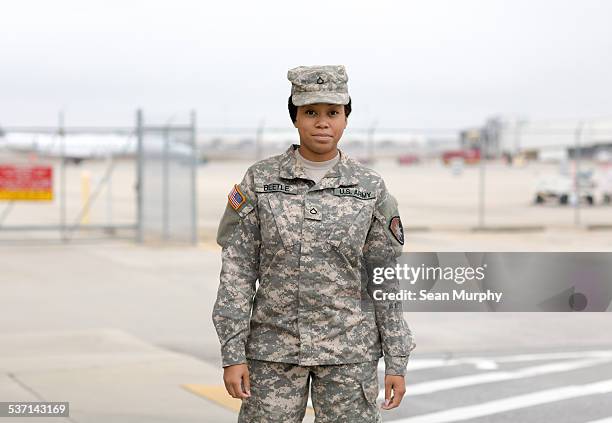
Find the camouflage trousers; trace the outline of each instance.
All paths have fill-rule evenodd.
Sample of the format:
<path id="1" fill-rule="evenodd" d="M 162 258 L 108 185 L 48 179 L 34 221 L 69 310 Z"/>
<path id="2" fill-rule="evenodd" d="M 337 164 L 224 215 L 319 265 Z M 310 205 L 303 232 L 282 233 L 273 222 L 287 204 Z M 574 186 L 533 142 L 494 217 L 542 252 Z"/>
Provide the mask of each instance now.
<path id="1" fill-rule="evenodd" d="M 313 409 L 315 413 L 315 423 L 382 423 L 381 415 L 376 402 L 379 388 L 377 373 L 378 360 L 360 363 L 333 365 L 302 366 L 293 364 L 247 359 L 250 377 L 251 397 L 242 400 L 238 423 L 301 423 L 305 415 L 309 391 L 311 387 Z"/>

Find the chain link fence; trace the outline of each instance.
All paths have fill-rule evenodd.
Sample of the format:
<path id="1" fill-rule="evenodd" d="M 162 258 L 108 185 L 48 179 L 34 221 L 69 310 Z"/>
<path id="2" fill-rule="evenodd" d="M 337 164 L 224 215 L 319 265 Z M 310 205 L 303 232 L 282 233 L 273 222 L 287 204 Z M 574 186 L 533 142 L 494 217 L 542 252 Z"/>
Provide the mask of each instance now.
<path id="1" fill-rule="evenodd" d="M 195 113 L 191 114 L 189 123 L 184 125 L 145 125 L 142 112 L 138 110 L 134 127 L 120 127 L 66 126 L 62 114 L 56 127 L 3 127 L 0 136 L 0 241 L 55 240 L 63 241 L 117 238 L 133 239 L 142 242 L 152 240 L 197 243 L 197 150 L 195 142 Z"/>
<path id="2" fill-rule="evenodd" d="M 475 128 L 386 128 L 375 126 L 360 128 L 347 128 L 338 146 L 343 151 L 380 173 L 398 200 L 404 224 L 408 230 L 445 230 L 542 231 L 548 228 L 569 228 L 604 229 L 612 226 L 612 208 L 609 202 L 612 188 L 612 124 L 574 121 L 558 123 L 493 120 Z M 262 126 L 254 128 L 202 128 L 199 132 L 199 141 L 204 159 L 209 161 L 215 170 L 205 176 L 213 181 L 212 186 L 231 187 L 249 164 L 268 156 L 284 152 L 290 145 L 299 143 L 299 137 L 295 128 L 273 128 Z M 205 216 L 205 220 L 216 221 L 224 206 L 225 192 L 215 192 L 219 199 L 214 211 Z M 545 194 L 545 201 L 539 200 Z"/>

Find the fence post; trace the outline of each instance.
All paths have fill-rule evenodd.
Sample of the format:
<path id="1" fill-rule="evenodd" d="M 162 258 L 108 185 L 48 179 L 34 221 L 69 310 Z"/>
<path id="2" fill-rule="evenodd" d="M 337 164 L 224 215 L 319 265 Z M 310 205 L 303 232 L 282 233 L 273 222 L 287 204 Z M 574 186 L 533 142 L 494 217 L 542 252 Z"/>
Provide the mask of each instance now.
<path id="1" fill-rule="evenodd" d="M 191 215 L 192 223 L 192 235 L 191 240 L 194 245 L 196 245 L 198 241 L 198 205 L 197 174 L 199 161 L 199 157 L 197 143 L 197 123 L 196 111 L 192 110 L 190 115 L 191 133 L 192 155 L 191 180 L 191 191 L 192 211 Z"/>
<path id="2" fill-rule="evenodd" d="M 479 139 L 480 148 L 479 179 L 479 196 L 478 219 L 478 227 L 483 229 L 485 225 L 485 180 L 486 174 L 485 170 L 487 155 L 487 150 L 488 140 L 487 133 L 481 129 Z"/>
<path id="3" fill-rule="evenodd" d="M 112 199 L 113 195 L 112 190 L 112 171 L 108 176 L 106 183 L 107 183 L 106 190 L 106 199 L 107 207 L 106 209 L 108 230 L 112 233 L 113 215 L 113 208 Z M 114 160 L 112 151 L 109 151 L 106 156 L 107 164 L 107 169 L 112 169 L 114 165 Z"/>
<path id="4" fill-rule="evenodd" d="M 65 165 L 66 167 L 65 150 L 65 131 L 64 112 L 60 110 L 58 117 L 58 135 L 60 138 L 60 237 L 63 242 L 67 242 L 66 229 L 66 172 Z"/>
<path id="5" fill-rule="evenodd" d="M 168 123 L 163 130 L 162 164 L 162 235 L 162 239 L 165 241 L 169 240 L 170 226 L 169 194 L 170 185 L 169 180 L 170 176 L 169 171 L 169 139 L 170 123 Z"/>
<path id="6" fill-rule="evenodd" d="M 256 153 L 255 151 L 256 160 L 261 160 L 263 157 L 263 139 L 264 127 L 265 123 L 263 119 L 259 124 L 257 128 L 256 133 L 255 145 Z"/>
<path id="7" fill-rule="evenodd" d="M 143 153 L 144 155 L 143 146 L 143 114 L 141 109 L 138 109 L 136 113 L 137 152 L 136 157 L 136 182 L 135 186 L 136 190 L 137 210 L 136 223 L 137 227 L 136 236 L 136 242 L 142 243 L 144 241 L 143 228 Z"/>
<path id="8" fill-rule="evenodd" d="M 377 121 L 374 121 L 367 131 L 367 143 L 368 153 L 367 157 L 371 166 L 374 162 L 375 158 L 375 141 L 374 137 L 376 129 L 377 123 Z"/>

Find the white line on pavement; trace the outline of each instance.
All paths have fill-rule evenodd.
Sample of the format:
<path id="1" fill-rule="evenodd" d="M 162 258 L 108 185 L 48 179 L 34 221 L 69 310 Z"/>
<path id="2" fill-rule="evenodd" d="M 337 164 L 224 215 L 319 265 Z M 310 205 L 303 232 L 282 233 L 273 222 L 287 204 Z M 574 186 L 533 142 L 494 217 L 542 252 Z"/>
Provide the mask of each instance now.
<path id="1" fill-rule="evenodd" d="M 612 379 L 589 384 L 567 386 L 562 388 L 550 389 L 488 402 L 475 405 L 455 408 L 443 411 L 393 421 L 393 423 L 442 423 L 453 422 L 471 419 L 512 410 L 579 397 L 607 393 L 612 391 Z"/>
<path id="2" fill-rule="evenodd" d="M 607 417 L 609 418 L 606 418 L 599 420 L 587 422 L 585 423 L 612 423 L 612 417 Z"/>
<path id="3" fill-rule="evenodd" d="M 528 361 L 560 360 L 565 359 L 605 358 L 612 358 L 612 350 L 595 350 L 591 351 L 584 351 L 562 352 L 545 353 L 523 354 L 492 357 L 468 357 L 452 359 L 447 359 L 429 358 L 425 359 L 411 358 L 408 367 L 409 371 L 467 364 L 471 364 L 480 369 L 487 369 L 496 368 L 495 363 L 508 363 Z M 378 365 L 379 370 L 384 371 L 384 362 L 382 359 Z"/>
<path id="4" fill-rule="evenodd" d="M 600 364 L 612 361 L 612 358 L 608 359 L 594 359 L 571 361 L 534 366 L 511 371 L 492 372 L 430 381 L 407 386 L 406 396 L 411 396 L 428 394 L 444 390 L 476 385 L 531 377 L 548 374 L 570 371 Z M 384 398 L 384 388 L 379 391 L 379 398 Z"/>

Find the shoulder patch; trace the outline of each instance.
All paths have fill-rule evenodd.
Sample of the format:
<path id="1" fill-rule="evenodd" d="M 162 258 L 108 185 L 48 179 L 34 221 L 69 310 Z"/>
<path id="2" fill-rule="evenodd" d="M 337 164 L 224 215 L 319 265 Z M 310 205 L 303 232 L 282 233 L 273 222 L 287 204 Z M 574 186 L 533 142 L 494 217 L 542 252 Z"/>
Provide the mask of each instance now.
<path id="1" fill-rule="evenodd" d="M 241 219 L 244 219 L 248 214 L 254 210 L 254 206 L 250 199 L 242 192 L 239 185 L 234 185 L 234 186 L 228 195 L 228 201 L 217 231 L 217 242 L 220 246 L 224 247 L 235 230 L 240 224 Z"/>
<path id="2" fill-rule="evenodd" d="M 393 216 L 390 220 L 389 225 L 389 229 L 392 234 L 398 242 L 402 245 L 404 245 L 404 239 L 403 226 L 401 222 L 401 220 L 399 216 Z"/>
<path id="3" fill-rule="evenodd" d="M 233 188 L 228 195 L 228 199 L 231 206 L 235 211 L 239 211 L 242 206 L 246 203 L 246 199 L 245 195 L 241 192 L 240 188 L 235 184 Z"/>

